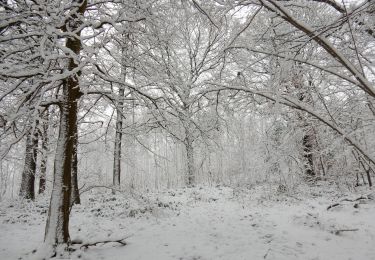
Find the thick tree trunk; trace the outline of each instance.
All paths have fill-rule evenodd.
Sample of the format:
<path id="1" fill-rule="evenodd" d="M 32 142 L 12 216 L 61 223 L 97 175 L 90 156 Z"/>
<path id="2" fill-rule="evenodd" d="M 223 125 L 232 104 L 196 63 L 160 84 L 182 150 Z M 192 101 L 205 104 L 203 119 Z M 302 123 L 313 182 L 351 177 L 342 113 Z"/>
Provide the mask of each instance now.
<path id="1" fill-rule="evenodd" d="M 49 121 L 48 117 L 48 110 L 46 110 L 44 116 L 44 120 L 42 125 L 41 142 L 41 160 L 40 171 L 39 184 L 39 188 L 38 193 L 42 195 L 45 191 L 46 185 L 46 179 L 47 159 L 48 139 L 48 125 Z"/>
<path id="2" fill-rule="evenodd" d="M 55 245 L 64 243 L 68 243 L 70 239 L 69 234 L 69 216 L 70 206 L 71 184 L 71 166 L 73 147 L 72 138 L 69 137 L 73 134 L 73 130 L 70 126 L 74 116 L 72 112 L 68 101 L 69 89 L 67 83 L 64 87 L 63 94 L 65 97 L 64 103 L 60 107 L 60 126 L 55 158 L 54 165 L 54 178 L 50 204 L 45 234 L 45 240 L 48 244 Z"/>
<path id="3" fill-rule="evenodd" d="M 70 78 L 66 80 L 63 89 L 63 95 L 65 99 L 60 107 L 60 125 L 59 134 L 54 165 L 54 179 L 50 205 L 45 236 L 45 241 L 54 245 L 69 242 L 69 217 L 71 202 L 71 192 L 73 157 L 75 143 L 74 139 L 77 121 L 77 102 L 79 98 L 78 83 L 77 78 Z"/>
<path id="4" fill-rule="evenodd" d="M 24 198 L 34 200 L 35 198 L 35 193 L 34 189 L 36 169 L 37 152 L 38 142 L 38 137 L 37 130 L 33 128 L 27 135 L 25 153 L 25 158 L 23 170 L 22 175 L 21 185 L 19 195 Z"/>
<path id="5" fill-rule="evenodd" d="M 45 233 L 45 242 L 50 245 L 55 246 L 62 244 L 70 243 L 69 228 L 69 218 L 70 210 L 72 162 L 74 150 L 77 122 L 77 103 L 81 94 L 78 79 L 80 72 L 63 81 L 63 86 L 62 101 L 60 105 L 60 126 L 54 165 L 54 177 L 52 193 Z M 86 9 L 87 4 L 86 0 L 78 0 L 77 3 L 80 4 L 77 10 L 72 10 L 69 27 L 63 30 L 73 30 L 79 26 L 77 14 L 83 15 Z M 78 58 L 81 48 L 80 33 L 78 32 L 76 37 L 67 38 L 66 47 L 74 52 Z M 69 71 L 72 71 L 78 67 L 75 58 L 70 57 L 68 67 Z"/>

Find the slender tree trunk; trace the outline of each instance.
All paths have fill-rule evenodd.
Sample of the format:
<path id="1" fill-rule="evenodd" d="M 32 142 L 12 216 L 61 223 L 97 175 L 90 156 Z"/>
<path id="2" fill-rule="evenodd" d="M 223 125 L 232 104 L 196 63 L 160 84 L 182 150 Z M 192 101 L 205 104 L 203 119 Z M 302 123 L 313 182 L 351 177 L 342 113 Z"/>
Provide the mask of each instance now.
<path id="1" fill-rule="evenodd" d="M 76 204 L 80 204 L 80 197 L 78 185 L 78 130 L 77 123 L 74 128 L 73 143 L 73 148 L 72 167 L 71 182 L 72 186 L 71 193 L 71 205 Z"/>
<path id="2" fill-rule="evenodd" d="M 189 187 L 194 186 L 195 182 L 195 172 L 194 157 L 193 140 L 190 133 L 188 132 L 185 139 L 185 144 L 187 159 L 187 186 Z"/>
<path id="3" fill-rule="evenodd" d="M 41 142 L 41 160 L 40 171 L 39 184 L 39 188 L 38 193 L 42 195 L 45 191 L 46 185 L 46 179 L 47 159 L 48 139 L 48 128 L 49 118 L 48 111 L 47 109 L 44 113 L 44 120 L 42 125 Z"/>
<path id="4" fill-rule="evenodd" d="M 36 129 L 32 129 L 27 135 L 26 141 L 25 156 L 24 166 L 23 168 L 21 184 L 19 195 L 24 198 L 34 200 L 35 198 L 35 193 L 34 189 L 36 169 L 37 152 L 38 142 L 38 134 Z"/>
<path id="5" fill-rule="evenodd" d="M 312 129 L 308 129 L 310 130 L 307 130 L 303 137 L 303 148 L 304 154 L 303 154 L 305 161 L 305 171 L 307 176 L 310 177 L 314 177 L 315 175 L 314 167 L 313 152 L 314 135 L 310 132 L 312 132 Z"/>
<path id="6" fill-rule="evenodd" d="M 371 174 L 370 176 L 371 169 L 370 165 L 366 166 L 361 157 L 358 154 L 358 159 L 363 169 L 366 173 L 366 175 L 369 187 L 372 187 L 373 184 L 372 183 Z M 366 184 L 366 183 L 363 178 L 364 184 Z M 363 177 L 363 175 L 361 176 Z"/>
<path id="7" fill-rule="evenodd" d="M 371 177 L 370 172 L 370 167 L 367 171 L 366 169 L 367 180 L 368 180 L 369 187 L 372 187 L 373 186 Z"/>
<path id="8" fill-rule="evenodd" d="M 125 92 L 125 88 L 123 85 L 119 85 L 118 102 L 117 102 L 116 128 L 114 148 L 114 153 L 113 176 L 113 186 L 120 188 L 121 176 L 121 165 L 122 149 L 121 151 L 122 143 L 123 120 L 124 104 Z M 129 35 L 124 35 L 122 40 L 124 40 L 121 53 L 122 56 L 121 61 L 121 72 L 122 80 L 125 84 L 126 80 L 126 63 L 125 65 L 126 58 L 125 56 L 127 55 L 126 51 L 128 40 Z M 114 194 L 114 189 L 113 192 Z"/>
<path id="9" fill-rule="evenodd" d="M 76 75 L 72 76 L 63 81 L 63 86 L 62 101 L 60 105 L 60 126 L 54 165 L 54 177 L 52 193 L 45 233 L 45 242 L 53 246 L 61 244 L 65 244 L 70 242 L 69 229 L 69 224 L 71 188 L 72 161 L 74 152 L 76 128 L 77 124 L 77 103 L 81 94 L 78 79 L 80 72 Z M 78 14 L 83 15 L 87 6 L 87 0 L 77 0 L 78 5 L 77 10 L 73 9 L 69 20 L 69 27 L 63 30 L 73 30 L 79 26 L 78 21 Z M 78 32 L 76 37 L 67 38 L 66 48 L 72 50 L 78 57 L 81 49 L 80 32 Z M 68 70 L 72 71 L 78 67 L 77 61 L 73 57 L 69 59 Z"/>
<path id="10" fill-rule="evenodd" d="M 116 130 L 114 148 L 114 156 L 113 177 L 113 185 L 116 187 L 120 187 L 121 173 L 121 159 L 122 153 L 121 149 L 122 143 L 122 138 L 123 118 L 123 114 L 124 96 L 125 92 L 123 86 L 120 86 L 119 89 L 118 98 L 119 98 L 117 106 L 117 107 Z"/>

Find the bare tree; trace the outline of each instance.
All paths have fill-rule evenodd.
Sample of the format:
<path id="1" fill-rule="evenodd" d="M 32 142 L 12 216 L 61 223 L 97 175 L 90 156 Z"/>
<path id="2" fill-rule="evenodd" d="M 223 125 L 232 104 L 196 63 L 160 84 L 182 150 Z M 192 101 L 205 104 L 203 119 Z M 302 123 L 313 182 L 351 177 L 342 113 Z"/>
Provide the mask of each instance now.
<path id="1" fill-rule="evenodd" d="M 29 133 L 27 133 L 25 149 L 25 158 L 24 165 L 22 173 L 22 177 L 20 191 L 19 193 L 21 197 L 28 199 L 35 200 L 35 190 L 34 183 L 35 185 L 36 167 L 37 156 L 38 138 L 38 131 L 35 127 L 32 129 L 30 129 Z"/>

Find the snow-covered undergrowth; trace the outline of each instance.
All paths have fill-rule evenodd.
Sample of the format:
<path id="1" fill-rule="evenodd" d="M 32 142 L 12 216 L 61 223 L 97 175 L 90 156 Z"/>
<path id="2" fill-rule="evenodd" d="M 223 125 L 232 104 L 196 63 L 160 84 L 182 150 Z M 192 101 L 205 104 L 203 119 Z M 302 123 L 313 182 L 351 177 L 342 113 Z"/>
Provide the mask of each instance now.
<path id="1" fill-rule="evenodd" d="M 70 254 L 70 259 L 158 259 L 162 260 L 175 259 L 188 260 L 201 259 L 352 259 L 375 260 L 375 203 L 373 197 L 359 196 L 371 194 L 368 190 L 353 192 L 337 192 L 335 188 L 325 183 L 314 187 L 300 186 L 292 191 L 286 191 L 281 187 L 266 185 L 261 185 L 249 188 L 201 187 L 163 191 L 157 193 L 137 194 L 133 192 L 112 194 L 108 192 L 85 193 L 82 197 L 82 204 L 75 206 L 72 212 L 70 233 L 73 241 L 85 244 L 125 238 L 126 246 L 117 243 L 108 243 L 85 247 L 75 246 L 76 250 Z M 46 216 L 48 208 L 48 199 L 41 197 L 34 202 L 18 201 L 3 201 L 0 205 L 0 259 L 28 259 L 34 255 L 33 251 L 42 243 Z"/>

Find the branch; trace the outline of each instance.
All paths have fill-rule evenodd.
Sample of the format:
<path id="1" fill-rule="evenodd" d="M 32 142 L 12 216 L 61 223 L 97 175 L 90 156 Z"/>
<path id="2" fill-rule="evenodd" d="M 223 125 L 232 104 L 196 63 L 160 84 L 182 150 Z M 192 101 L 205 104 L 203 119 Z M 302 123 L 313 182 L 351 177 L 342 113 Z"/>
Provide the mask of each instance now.
<path id="1" fill-rule="evenodd" d="M 312 39 L 320 46 L 324 49 L 335 59 L 343 66 L 357 79 L 360 84 L 360 88 L 370 95 L 370 96 L 375 97 L 375 88 L 356 67 L 323 36 L 318 34 L 311 28 L 306 24 L 292 16 L 290 12 L 285 8 L 274 0 L 259 0 L 267 9 L 275 13 L 283 19 L 292 25 L 299 30 L 303 32 Z"/>
<path id="2" fill-rule="evenodd" d="M 371 195 L 370 193 L 369 195 L 367 195 L 363 196 L 363 195 L 359 197 L 354 199 L 350 199 L 346 198 L 341 200 L 340 202 L 336 203 L 333 204 L 328 206 L 327 209 L 327 210 L 331 210 L 329 209 L 339 206 L 343 205 L 340 203 L 342 202 L 346 202 L 344 201 L 353 202 L 361 200 L 372 200 Z"/>
<path id="3" fill-rule="evenodd" d="M 206 11 L 194 0 L 192 0 L 194 7 L 200 12 L 207 17 L 210 22 L 218 29 L 220 28 L 214 23 L 212 19 Z"/>
<path id="4" fill-rule="evenodd" d="M 336 235 L 339 235 L 343 232 L 353 231 L 357 231 L 360 229 L 356 228 L 353 228 L 355 229 L 344 229 L 334 230 L 330 232 L 334 234 Z"/>
<path id="5" fill-rule="evenodd" d="M 82 244 L 80 247 L 80 249 L 84 248 L 86 249 L 92 246 L 95 246 L 99 244 L 116 243 L 118 243 L 122 245 L 123 246 L 127 245 L 127 244 L 124 240 L 132 236 L 127 236 L 127 237 L 119 239 L 110 240 L 98 241 L 90 243 Z M 81 243 L 77 242 L 72 241 L 72 244 L 79 244 Z"/>
<path id="6" fill-rule="evenodd" d="M 257 90 L 240 86 L 236 86 L 213 82 L 206 82 L 206 84 L 215 86 L 220 87 L 215 89 L 207 90 L 206 93 L 218 91 L 223 90 L 237 90 L 261 96 L 267 99 L 287 106 L 298 110 L 303 111 L 309 114 L 324 124 L 329 127 L 341 136 L 346 141 L 352 146 L 356 148 L 365 158 L 375 165 L 375 158 L 358 142 L 351 137 L 349 133 L 346 132 L 342 129 L 335 125 L 335 123 L 321 115 L 316 111 L 310 105 L 302 103 L 298 100 L 288 96 L 284 94 L 277 94 L 275 97 L 275 93 Z"/>
<path id="7" fill-rule="evenodd" d="M 333 0 L 309 0 L 315 2 L 325 3 L 329 5 L 335 9 L 337 11 L 341 13 L 344 13 L 345 12 L 344 8 L 337 3 Z M 289 2 L 292 0 L 279 0 L 277 1 L 284 2 Z"/>

